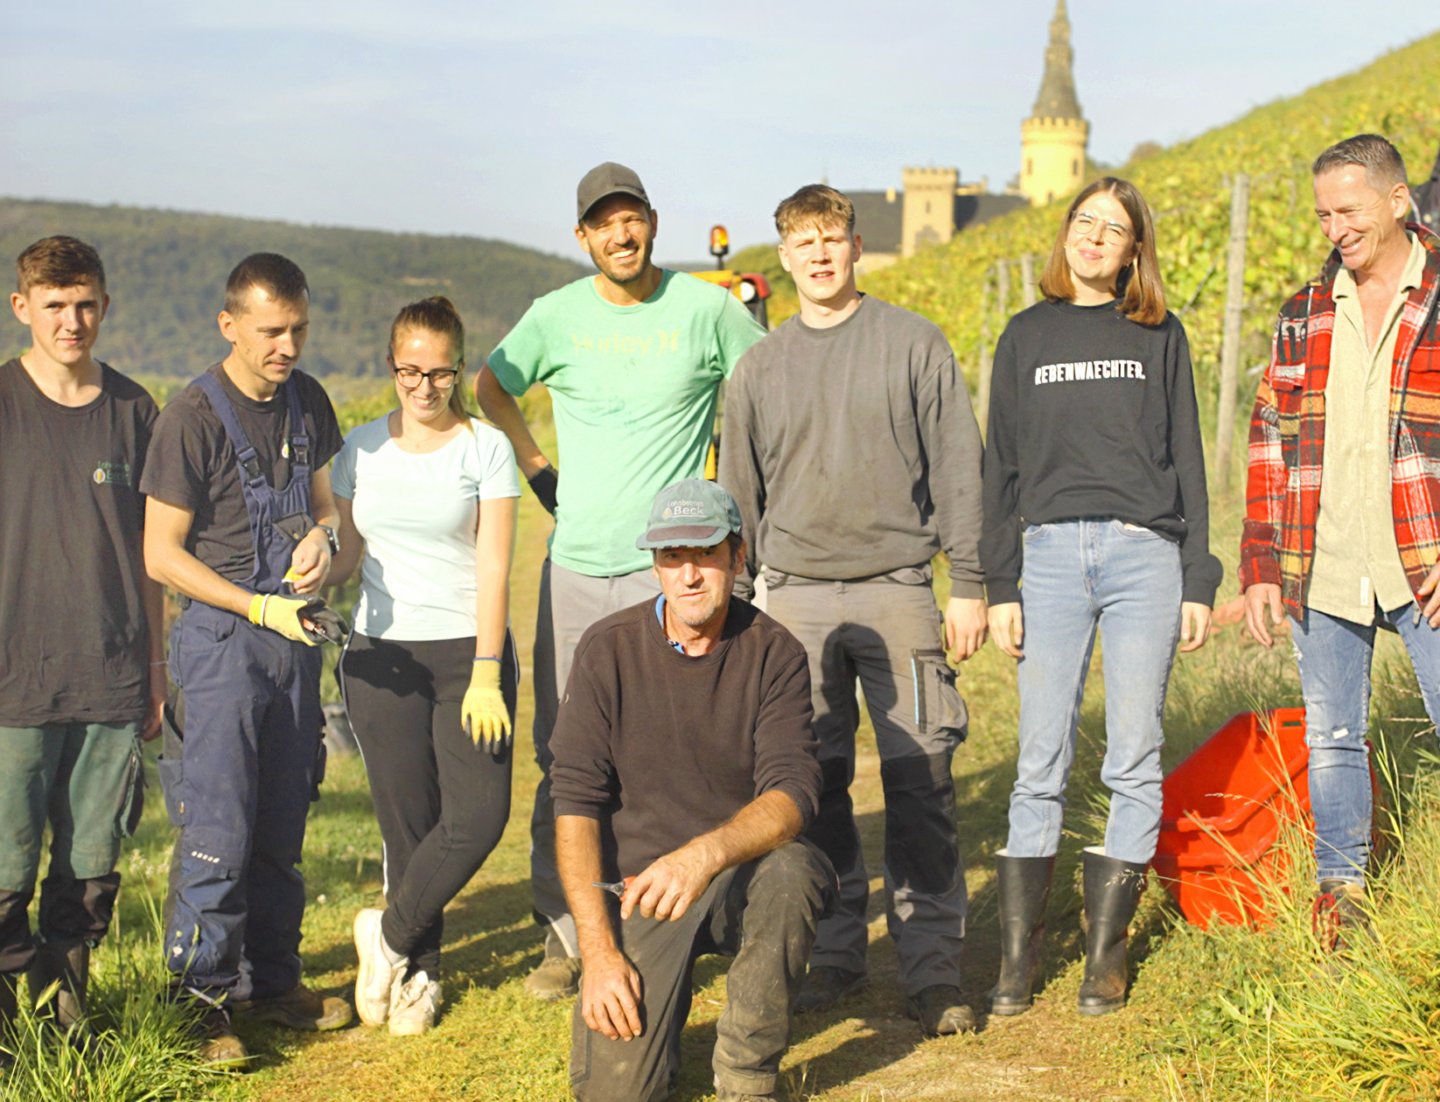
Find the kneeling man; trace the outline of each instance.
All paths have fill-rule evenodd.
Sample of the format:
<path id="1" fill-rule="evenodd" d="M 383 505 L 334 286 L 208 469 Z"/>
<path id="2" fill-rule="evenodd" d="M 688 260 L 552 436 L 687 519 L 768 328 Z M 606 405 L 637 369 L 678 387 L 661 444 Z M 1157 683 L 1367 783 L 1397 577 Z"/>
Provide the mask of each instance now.
<path id="1" fill-rule="evenodd" d="M 659 492 L 639 548 L 652 551 L 662 595 L 596 622 L 577 648 L 552 742 L 558 865 L 578 931 L 583 973 L 574 1019 L 571 1064 L 572 1088 L 581 1101 L 653 1102 L 669 1095 L 678 1073 L 680 1035 L 690 1007 L 692 964 L 703 952 L 734 954 L 713 1059 L 719 1100 L 772 1099 L 780 1060 L 789 1043 L 790 1017 L 819 920 L 835 897 L 835 873 L 821 853 L 797 837 L 817 811 L 820 783 L 806 652 L 786 629 L 731 593 L 746 554 L 737 505 L 724 489 L 701 479 L 686 479 Z M 624 892 L 618 902 L 604 890 L 608 882 Z"/>

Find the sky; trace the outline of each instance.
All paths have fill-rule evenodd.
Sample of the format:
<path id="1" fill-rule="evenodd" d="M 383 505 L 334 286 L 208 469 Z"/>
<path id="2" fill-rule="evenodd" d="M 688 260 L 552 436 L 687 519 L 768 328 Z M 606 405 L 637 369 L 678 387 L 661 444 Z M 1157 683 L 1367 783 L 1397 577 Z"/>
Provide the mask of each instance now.
<path id="1" fill-rule="evenodd" d="M 657 258 L 703 259 L 711 223 L 724 222 L 736 247 L 775 239 L 769 213 L 785 194 L 822 178 L 842 189 L 898 188 L 903 165 L 959 166 L 963 181 L 985 177 L 999 191 L 1019 168 L 1019 127 L 1038 93 L 1054 0 L 851 0 L 702 3 L 451 0 L 230 0 L 76 0 L 59 7 L 5 0 L 6 65 L 0 69 L 0 195 L 164 207 L 319 224 L 492 237 L 578 257 L 573 234 L 575 184 L 595 163 L 615 159 L 639 171 L 660 217 Z M 1431 3 L 1382 4 L 1356 0 L 1070 0 L 1078 97 L 1091 126 L 1091 157 L 1118 164 L 1142 140 L 1172 144 L 1349 70 L 1440 27 L 1440 12 Z"/>

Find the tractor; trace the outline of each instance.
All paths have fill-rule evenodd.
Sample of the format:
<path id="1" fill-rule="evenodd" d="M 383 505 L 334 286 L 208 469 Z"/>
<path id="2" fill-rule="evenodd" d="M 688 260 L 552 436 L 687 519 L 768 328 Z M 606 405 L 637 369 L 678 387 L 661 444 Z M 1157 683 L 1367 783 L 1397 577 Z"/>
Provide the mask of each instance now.
<path id="1" fill-rule="evenodd" d="M 762 327 L 769 329 L 766 303 L 771 293 L 766 277 L 758 273 L 738 273 L 725 268 L 724 259 L 729 253 L 728 233 L 723 225 L 714 225 L 710 235 L 710 254 L 715 257 L 717 268 L 712 271 L 700 271 L 689 273 L 696 277 L 731 291 L 749 310 Z"/>

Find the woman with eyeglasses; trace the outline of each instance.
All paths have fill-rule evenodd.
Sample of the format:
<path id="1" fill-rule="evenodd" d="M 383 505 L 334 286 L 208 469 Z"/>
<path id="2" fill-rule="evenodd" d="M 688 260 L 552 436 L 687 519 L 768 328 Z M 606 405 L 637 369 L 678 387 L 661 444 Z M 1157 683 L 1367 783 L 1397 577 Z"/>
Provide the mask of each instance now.
<path id="1" fill-rule="evenodd" d="M 360 965 L 354 999 L 362 1020 L 398 1035 L 422 1034 L 432 1027 L 440 1000 L 439 965 L 443 909 L 475 874 L 498 842 L 509 814 L 512 735 L 518 669 L 508 627 L 508 591 L 519 489 L 513 450 L 503 433 L 469 416 L 463 403 L 464 329 L 449 299 L 436 296 L 404 307 L 391 326 L 389 360 L 398 408 L 348 433 L 331 476 L 342 525 L 329 583 L 338 584 L 362 567 L 354 631 L 341 660 L 341 691 L 364 758 L 383 840 L 386 907 L 361 909 L 353 925 Z"/>
<path id="2" fill-rule="evenodd" d="M 1222 566 L 1208 551 L 1208 506 L 1203 452 L 1186 334 L 1179 320 L 1167 311 L 1149 208 L 1132 183 L 1106 176 L 1084 187 L 1068 208 L 1039 286 L 1045 299 L 1011 318 L 996 348 L 983 475 L 984 522 L 981 546 L 992 640 L 1017 661 L 1020 705 L 1018 772 L 1010 803 L 1008 845 L 996 855 L 1002 938 L 1001 975 L 990 995 L 992 1014 L 1013 1015 L 1028 1011 L 1039 972 L 1043 919 L 1062 822 L 1084 686 L 1098 626 L 1102 644 L 1106 701 L 1106 752 L 1101 776 L 1111 793 L 1104 845 L 1086 847 L 1082 860 L 1087 939 L 1079 1012 L 1096 1016 L 1122 1007 L 1126 996 L 1126 941 L 1160 826 L 1164 703 L 1175 650 L 1195 651 L 1207 638 Z"/>

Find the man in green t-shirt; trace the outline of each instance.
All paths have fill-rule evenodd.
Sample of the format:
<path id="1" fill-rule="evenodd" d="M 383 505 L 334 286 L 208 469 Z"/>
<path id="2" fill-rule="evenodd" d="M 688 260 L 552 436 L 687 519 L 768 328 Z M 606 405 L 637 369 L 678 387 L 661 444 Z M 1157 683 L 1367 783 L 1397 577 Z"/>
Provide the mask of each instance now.
<path id="1" fill-rule="evenodd" d="M 609 161 L 588 172 L 578 186 L 576 237 L 599 271 L 538 299 L 491 355 L 476 379 L 476 397 L 485 415 L 508 435 L 520 469 L 557 521 L 541 580 L 534 662 L 536 759 L 542 770 L 532 821 L 532 880 L 535 914 L 547 931 L 545 960 L 526 981 L 527 991 L 548 1001 L 576 993 L 580 971 L 576 931 L 555 866 L 549 740 L 576 643 L 594 621 L 659 593 L 648 553 L 636 550 L 633 533 L 643 527 L 655 494 L 666 486 L 703 473 L 712 431 L 719 384 L 764 331 L 734 296 L 704 281 L 656 267 L 650 260 L 659 219 L 636 173 Z M 540 381 L 551 393 L 563 477 L 535 442 L 515 399 Z"/>

